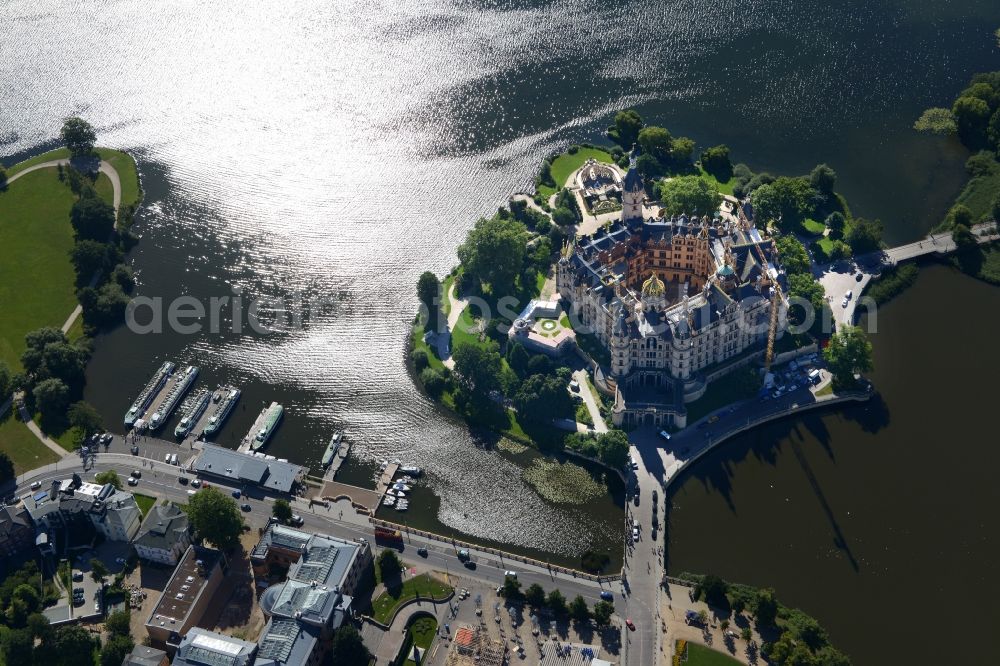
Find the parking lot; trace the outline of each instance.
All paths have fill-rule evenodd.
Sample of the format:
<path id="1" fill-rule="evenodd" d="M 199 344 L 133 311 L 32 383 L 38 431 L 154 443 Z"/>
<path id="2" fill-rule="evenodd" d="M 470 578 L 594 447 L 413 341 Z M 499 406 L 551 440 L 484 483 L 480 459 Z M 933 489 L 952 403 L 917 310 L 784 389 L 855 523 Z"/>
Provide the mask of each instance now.
<path id="1" fill-rule="evenodd" d="M 83 588 L 83 602 L 73 606 L 73 617 L 82 618 L 92 618 L 103 614 L 103 599 L 100 609 L 95 608 L 95 603 L 98 599 L 101 586 L 99 582 L 93 580 L 92 573 L 91 560 L 96 558 L 103 562 L 109 573 L 105 582 L 109 582 L 118 573 L 124 569 L 124 560 L 128 555 L 129 544 L 119 542 L 106 542 L 92 549 L 77 549 L 71 559 L 73 579 L 72 588 L 69 592 L 71 599 L 74 589 Z M 63 598 L 59 603 L 67 603 L 67 599 Z"/>

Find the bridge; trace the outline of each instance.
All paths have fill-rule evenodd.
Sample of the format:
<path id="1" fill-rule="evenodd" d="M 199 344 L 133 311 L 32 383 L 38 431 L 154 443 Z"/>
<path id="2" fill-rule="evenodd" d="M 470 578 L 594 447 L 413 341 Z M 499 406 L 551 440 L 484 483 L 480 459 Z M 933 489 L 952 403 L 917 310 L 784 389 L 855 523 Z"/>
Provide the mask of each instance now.
<path id="1" fill-rule="evenodd" d="M 956 250 L 956 245 L 951 232 L 930 235 L 924 239 L 860 256 L 851 261 L 846 260 L 824 265 L 813 265 L 813 274 L 824 288 L 836 326 L 854 324 L 859 296 L 873 279 L 879 276 L 884 268 L 929 255 L 944 256 Z M 1000 240 L 996 225 L 991 222 L 974 225 L 971 230 L 978 243 L 982 244 Z M 853 293 L 845 308 L 841 305 L 848 290 Z"/>

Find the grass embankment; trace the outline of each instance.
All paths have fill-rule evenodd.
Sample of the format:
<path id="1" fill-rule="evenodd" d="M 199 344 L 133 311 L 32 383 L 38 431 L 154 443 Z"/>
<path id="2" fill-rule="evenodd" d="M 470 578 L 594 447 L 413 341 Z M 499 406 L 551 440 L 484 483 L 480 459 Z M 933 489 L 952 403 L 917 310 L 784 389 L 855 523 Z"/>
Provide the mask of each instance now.
<path id="1" fill-rule="evenodd" d="M 753 367 L 747 367 L 735 371 L 723 380 L 711 382 L 702 397 L 686 405 L 687 409 L 687 422 L 690 426 L 705 416 L 734 402 L 754 397 L 760 389 L 760 378 Z"/>
<path id="2" fill-rule="evenodd" d="M 387 587 L 385 591 L 372 602 L 372 611 L 374 619 L 384 624 L 388 623 L 397 609 L 407 601 L 417 598 L 418 594 L 422 598 L 431 598 L 435 600 L 442 600 L 453 592 L 453 588 L 430 575 L 425 573 L 410 578 L 391 588 Z"/>
<path id="3" fill-rule="evenodd" d="M 731 666 L 740 664 L 741 662 L 726 654 L 701 645 L 689 642 L 687 645 L 687 660 L 683 662 L 686 666 Z"/>
<path id="4" fill-rule="evenodd" d="M 878 305 L 882 305 L 901 293 L 915 282 L 919 274 L 919 267 L 911 263 L 887 267 L 877 279 L 871 282 L 865 293 L 872 298 Z"/>
<path id="5" fill-rule="evenodd" d="M 551 161 L 551 172 L 556 188 L 543 183 L 538 186 L 538 193 L 546 200 L 563 187 L 571 174 L 578 169 L 590 158 L 609 164 L 614 164 L 614 160 L 608 151 L 596 148 L 580 147 L 573 153 L 564 153 Z"/>
<path id="6" fill-rule="evenodd" d="M 134 496 L 135 500 L 143 518 L 147 515 L 156 502 L 156 498 L 146 495 L 135 493 Z"/>
<path id="7" fill-rule="evenodd" d="M 704 170 L 700 164 L 697 164 L 698 174 L 702 179 L 706 181 L 719 192 L 724 195 L 733 195 L 733 188 L 736 183 L 736 179 L 731 176 L 727 181 L 720 181 L 716 176 Z"/>
<path id="8" fill-rule="evenodd" d="M 409 655 L 415 645 L 422 652 L 428 650 L 435 637 L 437 628 L 437 622 L 435 618 L 426 616 L 415 619 L 409 626 L 407 630 L 407 638 L 401 651 L 401 655 Z M 406 666 L 416 666 L 416 662 L 408 658 L 402 663 Z"/>
<path id="9" fill-rule="evenodd" d="M 0 312 L 0 358 L 15 372 L 21 369 L 20 358 L 25 349 L 24 336 L 29 332 L 44 326 L 60 327 L 77 304 L 75 293 L 75 273 L 68 256 L 75 242 L 69 216 L 75 197 L 68 187 L 59 181 L 55 169 L 44 169 L 26 174 L 0 192 Z"/>
<path id="10" fill-rule="evenodd" d="M 20 475 L 27 471 L 58 461 L 58 457 L 47 447 L 40 442 L 27 428 L 13 417 L 10 410 L 0 422 L 0 449 L 10 457 L 14 465 L 16 474 Z"/>

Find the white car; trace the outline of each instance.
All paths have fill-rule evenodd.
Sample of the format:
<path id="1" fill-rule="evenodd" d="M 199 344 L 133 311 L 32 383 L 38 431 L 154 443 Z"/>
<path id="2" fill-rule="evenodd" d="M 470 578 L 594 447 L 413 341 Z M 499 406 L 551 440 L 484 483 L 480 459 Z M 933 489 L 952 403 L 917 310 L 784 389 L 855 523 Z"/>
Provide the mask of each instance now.
<path id="1" fill-rule="evenodd" d="M 640 535 L 638 527 L 633 527 L 632 533 L 632 537 L 633 541 L 638 541 L 640 537 Z"/>
<path id="2" fill-rule="evenodd" d="M 517 579 L 517 572 L 508 570 L 508 571 L 503 572 L 506 579 L 508 577 L 513 579 Z"/>
<path id="3" fill-rule="evenodd" d="M 842 300 L 841 306 L 842 308 L 846 308 L 848 306 L 850 299 L 846 297 Z"/>
<path id="4" fill-rule="evenodd" d="M 580 390 L 580 386 L 578 382 L 579 381 L 574 380 L 570 381 L 569 386 L 570 390 L 576 392 Z"/>
<path id="5" fill-rule="evenodd" d="M 136 477 L 129 476 L 127 479 L 127 484 L 130 486 L 136 486 L 138 483 L 138 479 L 134 478 Z"/>
<path id="6" fill-rule="evenodd" d="M 845 294 L 845 300 L 850 301 L 853 296 L 853 292 L 852 290 L 848 290 Z"/>
<path id="7" fill-rule="evenodd" d="M 665 440 L 669 441 L 671 439 L 671 435 L 665 430 L 661 430 L 659 433 L 660 437 L 661 437 Z"/>
<path id="8" fill-rule="evenodd" d="M 33 490 L 37 490 L 41 487 L 41 483 L 39 481 L 35 481 L 30 484 L 30 489 Z"/>
<path id="9" fill-rule="evenodd" d="M 195 488 L 199 488 L 202 484 L 203 483 L 199 480 L 201 479 L 194 478 L 196 479 L 191 480 L 190 485 L 191 487 Z"/>

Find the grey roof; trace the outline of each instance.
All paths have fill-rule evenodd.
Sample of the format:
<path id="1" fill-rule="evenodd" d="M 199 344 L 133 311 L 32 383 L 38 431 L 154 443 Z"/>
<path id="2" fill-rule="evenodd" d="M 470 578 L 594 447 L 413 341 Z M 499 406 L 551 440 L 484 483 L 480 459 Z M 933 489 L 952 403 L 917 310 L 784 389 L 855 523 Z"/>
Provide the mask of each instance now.
<path id="1" fill-rule="evenodd" d="M 302 475 L 304 468 L 298 465 L 277 460 L 269 460 L 258 456 L 204 443 L 202 453 L 195 462 L 194 467 L 196 472 L 246 483 L 252 483 L 266 489 L 284 493 L 289 493 L 297 479 Z"/>
<path id="2" fill-rule="evenodd" d="M 165 658 L 167 660 L 167 654 L 162 650 L 142 645 L 138 645 L 133 648 L 132 652 L 125 656 L 121 666 L 159 666 Z"/>
<path id="3" fill-rule="evenodd" d="M 257 644 L 196 627 L 191 627 L 180 643 L 172 665 L 179 666 L 244 666 L 250 664 L 257 650 Z"/>
<path id="4" fill-rule="evenodd" d="M 142 524 L 134 543 L 155 549 L 169 550 L 180 541 L 188 531 L 189 523 L 187 516 L 178 506 L 171 504 L 154 506 Z"/>

